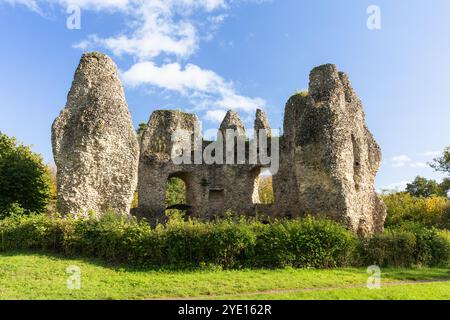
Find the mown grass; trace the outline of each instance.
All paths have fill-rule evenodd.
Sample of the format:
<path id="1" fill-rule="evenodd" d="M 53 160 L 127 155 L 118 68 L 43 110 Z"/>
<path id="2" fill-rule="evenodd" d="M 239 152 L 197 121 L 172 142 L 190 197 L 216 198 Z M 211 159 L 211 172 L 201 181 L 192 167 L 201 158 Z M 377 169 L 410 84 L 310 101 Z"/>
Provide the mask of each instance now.
<path id="1" fill-rule="evenodd" d="M 192 271 L 148 270 L 133 269 L 126 266 L 109 265 L 97 260 L 79 258 L 69 259 L 58 255 L 40 254 L 26 252 L 0 253 L 0 299 L 140 299 L 163 298 L 224 298 L 253 299 L 257 298 L 272 299 L 367 299 L 375 298 L 380 299 L 450 299 L 450 283 L 442 283 L 403 285 L 373 291 L 364 287 L 369 276 L 364 268 L 349 268 L 328 270 L 298 269 L 289 268 L 274 270 L 215 270 L 209 269 Z M 450 268 L 422 268 L 420 269 L 382 269 L 382 283 L 419 280 L 435 280 L 450 279 Z M 66 283 L 69 276 L 65 269 L 72 265 L 78 266 L 81 271 L 81 290 L 69 290 Z M 315 291 L 288 293 L 280 292 L 248 296 L 243 294 L 255 292 L 312 289 L 322 289 Z M 337 287 L 344 289 L 322 291 L 328 288 Z M 356 286 L 359 288 L 342 288 Z"/>
<path id="2" fill-rule="evenodd" d="M 443 282 L 441 283 L 420 283 L 400 285 L 391 285 L 383 287 L 379 289 L 368 290 L 367 288 L 343 288 L 327 290 L 308 291 L 304 292 L 282 293 L 275 293 L 252 295 L 245 295 L 241 296 L 237 295 L 232 296 L 218 297 L 215 299 L 231 299 L 244 300 L 248 299 L 255 300 L 271 300 L 275 299 L 286 300 L 352 300 L 356 299 L 361 300 L 426 300 L 430 299 L 435 300 L 450 300 L 450 282 Z"/>

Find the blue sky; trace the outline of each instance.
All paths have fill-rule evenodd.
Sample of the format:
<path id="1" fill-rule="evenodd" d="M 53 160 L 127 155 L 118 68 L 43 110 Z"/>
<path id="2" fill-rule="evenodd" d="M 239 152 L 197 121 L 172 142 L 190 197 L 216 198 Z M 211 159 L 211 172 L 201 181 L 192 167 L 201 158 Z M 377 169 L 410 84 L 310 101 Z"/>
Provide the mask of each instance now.
<path id="1" fill-rule="evenodd" d="M 281 128 L 284 104 L 294 91 L 307 88 L 309 71 L 315 66 L 326 63 L 334 63 L 347 73 L 364 104 L 368 126 L 382 147 L 383 161 L 377 180 L 377 188 L 400 186 L 418 175 L 441 179 L 425 164 L 450 144 L 450 0 L 347 0 L 343 1 L 325 0 L 312 1 L 290 0 L 66 0 L 0 0 L 0 35 L 2 42 L 0 53 L 0 98 L 0 131 L 17 137 L 20 141 L 34 145 L 34 150 L 43 154 L 47 162 L 52 162 L 50 131 L 52 122 L 64 105 L 76 66 L 83 51 L 103 51 L 112 57 L 120 69 L 134 123 L 146 122 L 154 109 L 174 108 L 195 112 L 202 118 L 204 129 L 216 128 L 227 107 L 236 109 L 251 128 L 255 107 L 262 107 L 267 111 L 273 128 Z M 70 14 L 65 11 L 70 3 L 79 6 L 81 14 L 81 29 L 67 29 L 66 22 Z M 366 23 L 368 18 L 367 9 L 370 5 L 379 6 L 381 15 L 381 30 L 368 30 Z"/>

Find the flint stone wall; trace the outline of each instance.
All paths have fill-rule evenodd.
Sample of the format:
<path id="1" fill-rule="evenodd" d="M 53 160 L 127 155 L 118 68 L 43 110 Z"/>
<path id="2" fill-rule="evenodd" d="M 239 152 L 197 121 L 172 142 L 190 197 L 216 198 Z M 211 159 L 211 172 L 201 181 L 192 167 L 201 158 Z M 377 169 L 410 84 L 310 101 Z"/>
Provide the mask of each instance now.
<path id="1" fill-rule="evenodd" d="M 206 219 L 222 214 L 228 210 L 247 215 L 261 214 L 273 217 L 302 217 L 309 215 L 331 218 L 342 223 L 352 230 L 364 236 L 382 231 L 386 213 L 384 204 L 375 192 L 374 180 L 381 161 L 381 151 L 365 123 L 365 118 L 361 102 L 352 88 L 346 75 L 338 71 L 335 65 L 325 65 L 311 70 L 309 92 L 292 96 L 286 105 L 283 136 L 278 138 L 280 142 L 280 169 L 273 177 L 273 187 L 275 195 L 275 204 L 259 205 L 258 177 L 264 166 L 260 164 L 222 165 L 174 165 L 170 159 L 170 150 L 175 147 L 170 140 L 171 133 L 177 129 L 184 129 L 190 136 L 199 126 L 198 119 L 193 115 L 171 111 L 155 111 L 149 121 L 148 130 L 143 137 L 139 174 L 139 187 L 140 211 L 151 219 L 164 219 L 165 184 L 170 177 L 177 176 L 185 181 L 187 188 L 187 201 L 191 208 L 191 214 Z M 245 130 L 237 112 L 229 111 L 218 130 L 224 134 L 227 128 L 236 129 L 239 137 L 245 135 Z M 254 128 L 267 130 L 270 143 L 270 126 L 264 113 L 260 109 L 256 112 Z M 158 153 L 151 147 L 151 143 L 162 139 L 167 148 Z M 202 148 L 208 147 L 208 142 Z"/>
<path id="2" fill-rule="evenodd" d="M 75 74 L 65 107 L 52 125 L 52 141 L 54 158 L 57 168 L 58 199 L 57 204 L 59 211 L 64 214 L 84 215 L 90 210 L 100 214 L 110 210 L 125 214 L 129 213 L 132 200 L 137 184 L 137 173 L 139 157 L 139 147 L 122 86 L 118 77 L 116 65 L 109 57 L 100 53 L 89 53 L 83 55 Z"/>
<path id="3" fill-rule="evenodd" d="M 309 215 L 331 218 L 342 223 L 355 232 L 365 236 L 382 231 L 387 209 L 375 191 L 374 180 L 381 162 L 381 150 L 366 126 L 363 108 L 346 75 L 330 64 L 317 67 L 310 72 L 309 92 L 293 95 L 286 104 L 283 136 L 272 138 L 268 118 L 262 110 L 256 111 L 254 129 L 266 129 L 269 144 L 267 150 L 276 141 L 280 146 L 280 166 L 273 178 L 275 202 L 269 205 L 259 204 L 258 177 L 266 165 L 249 161 L 249 149 L 252 141 L 246 138 L 244 125 L 237 112 L 228 111 L 218 131 L 225 135 L 227 129 L 238 130 L 234 141 L 243 141 L 246 150 L 244 162 L 239 164 L 177 164 L 172 161 L 173 152 L 182 149 L 182 141 L 190 141 L 193 161 L 198 150 L 200 154 L 217 146 L 217 141 L 202 141 L 198 116 L 178 111 L 160 110 L 153 112 L 138 144 L 115 64 L 105 55 L 98 53 L 84 54 L 75 75 L 65 108 L 53 124 L 52 137 L 54 156 L 58 171 L 58 207 L 61 213 L 84 214 L 90 209 L 102 214 L 109 209 L 128 214 L 138 178 L 139 207 L 133 212 L 155 223 L 165 221 L 165 194 L 168 180 L 173 177 L 181 178 L 186 183 L 187 216 L 208 219 L 222 215 L 228 210 L 251 216 L 258 214 L 273 217 L 302 217 Z M 226 143 L 216 156 L 226 158 Z M 174 138 L 174 132 L 182 132 L 181 137 Z"/>

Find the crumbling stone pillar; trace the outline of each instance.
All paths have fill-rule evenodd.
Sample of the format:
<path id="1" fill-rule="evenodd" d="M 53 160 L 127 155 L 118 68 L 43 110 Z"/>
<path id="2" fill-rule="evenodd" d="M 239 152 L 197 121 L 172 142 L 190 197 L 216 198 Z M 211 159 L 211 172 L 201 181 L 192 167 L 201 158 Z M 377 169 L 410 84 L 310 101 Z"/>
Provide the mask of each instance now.
<path id="1" fill-rule="evenodd" d="M 285 193 L 291 199 L 285 199 L 286 206 L 293 215 L 311 214 L 330 217 L 343 223 L 356 232 L 366 235 L 382 231 L 386 212 L 385 206 L 376 194 L 373 181 L 381 163 L 381 150 L 366 126 L 362 105 L 345 74 L 337 70 L 336 66 L 330 64 L 314 68 L 310 75 L 309 93 L 295 95 L 287 103 L 285 114 L 284 152 L 282 164 L 283 168 L 282 176 L 278 177 L 277 183 L 282 183 L 284 178 L 287 186 L 296 191 Z M 291 176 L 286 176 L 290 170 Z"/>
<path id="2" fill-rule="evenodd" d="M 136 187 L 139 152 L 139 147 L 121 83 L 118 77 L 116 65 L 108 56 L 100 53 L 86 53 L 82 57 L 75 74 L 65 107 L 52 125 L 52 139 L 54 159 L 57 167 L 58 201 L 58 210 L 63 214 L 86 214 L 90 209 L 100 215 L 109 209 L 119 213 L 128 214 Z"/>

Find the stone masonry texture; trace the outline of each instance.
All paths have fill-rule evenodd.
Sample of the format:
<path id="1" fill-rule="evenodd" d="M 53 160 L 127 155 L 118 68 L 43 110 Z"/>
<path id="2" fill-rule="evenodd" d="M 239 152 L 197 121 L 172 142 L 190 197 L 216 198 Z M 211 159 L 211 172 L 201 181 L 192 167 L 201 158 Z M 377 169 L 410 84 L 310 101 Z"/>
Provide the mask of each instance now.
<path id="1" fill-rule="evenodd" d="M 89 53 L 82 57 L 71 88 L 66 106 L 54 123 L 52 133 L 54 156 L 58 171 L 58 208 L 63 213 L 79 214 L 92 210 L 102 213 L 109 209 L 129 214 L 131 201 L 138 181 L 139 207 L 132 213 L 156 223 L 165 221 L 165 194 L 168 180 L 174 177 L 182 179 L 186 186 L 186 204 L 181 204 L 188 216 L 205 220 L 224 215 L 229 209 L 239 215 L 295 218 L 310 215 L 330 218 L 341 223 L 354 232 L 364 236 L 382 231 L 386 214 L 385 205 L 375 191 L 374 180 L 381 162 L 381 149 L 366 126 L 362 104 L 352 87 L 347 76 L 330 63 L 311 70 L 309 91 L 296 94 L 289 99 L 285 108 L 283 136 L 272 137 L 269 121 L 264 111 L 258 109 L 255 115 L 254 130 L 266 129 L 269 145 L 277 138 L 280 146 L 280 166 L 273 178 L 274 204 L 260 204 L 258 193 L 259 176 L 266 166 L 248 161 L 248 151 L 254 137 L 246 137 L 244 125 L 237 111 L 228 111 L 219 129 L 223 134 L 228 129 L 234 129 L 246 148 L 245 161 L 238 164 L 174 163 L 172 156 L 174 150 L 179 150 L 181 141 L 188 141 L 191 146 L 192 157 L 212 148 L 217 148 L 216 141 L 202 141 L 200 134 L 200 121 L 196 115 L 179 111 L 159 110 L 153 112 L 141 137 L 140 151 L 116 68 L 111 59 L 101 53 Z M 226 151 L 217 149 L 214 154 L 225 159 Z M 174 139 L 174 132 L 181 132 L 182 136 Z"/>
<path id="2" fill-rule="evenodd" d="M 91 210 L 97 213 L 103 213 L 110 210 L 125 214 L 129 213 L 133 195 L 136 189 L 139 154 L 139 146 L 121 83 L 118 77 L 116 66 L 110 58 L 100 53 L 88 53 L 83 55 L 75 74 L 65 107 L 52 125 L 52 141 L 54 157 L 57 169 L 58 199 L 57 203 L 59 211 L 63 214 L 84 215 Z"/>

